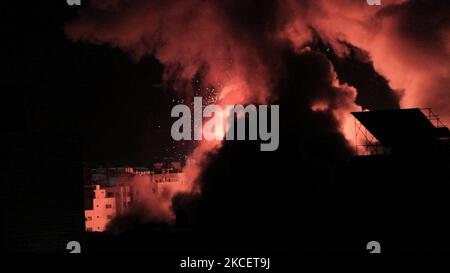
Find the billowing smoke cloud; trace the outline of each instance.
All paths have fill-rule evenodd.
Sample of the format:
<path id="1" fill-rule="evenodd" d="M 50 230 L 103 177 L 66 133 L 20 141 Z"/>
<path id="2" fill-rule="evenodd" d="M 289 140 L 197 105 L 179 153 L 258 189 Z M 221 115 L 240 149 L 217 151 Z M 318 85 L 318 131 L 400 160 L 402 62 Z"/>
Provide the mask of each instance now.
<path id="1" fill-rule="evenodd" d="M 173 220 L 174 214 L 172 210 L 171 211 L 172 198 L 175 193 L 169 188 L 163 188 L 157 189 L 149 176 L 144 176 L 136 175 L 129 178 L 129 182 L 132 186 L 132 191 L 133 201 L 130 207 L 126 208 L 123 214 L 117 216 L 107 225 L 107 231 L 113 234 L 119 234 L 139 224 L 149 222 L 158 223 L 169 222 Z M 176 192 L 183 190 L 179 188 Z"/>
<path id="2" fill-rule="evenodd" d="M 395 108 L 399 106 L 431 106 L 443 115 L 446 121 L 450 121 L 450 97 L 445 95 L 449 84 L 449 6 L 442 1 L 383 1 L 380 7 L 367 5 L 366 1 L 323 1 L 301 0 L 259 1 L 255 0 L 213 1 L 196 0 L 178 1 L 137 0 L 121 1 L 92 0 L 90 5 L 80 11 L 80 18 L 66 25 L 68 39 L 99 44 L 108 44 L 130 53 L 133 58 L 138 59 L 145 55 L 154 55 L 164 66 L 163 82 L 190 100 L 194 94 L 206 95 L 213 89 L 219 104 L 262 103 L 280 103 L 282 121 L 280 147 L 281 152 L 296 152 L 306 159 L 330 160 L 350 155 L 353 128 L 351 124 L 350 111 L 366 109 Z M 230 144 L 201 142 L 194 152 L 195 162 L 188 164 L 185 171 L 192 181 L 206 181 L 214 162 L 221 162 L 221 154 L 226 159 Z M 200 182 L 200 189 L 211 202 L 208 187 Z"/>
<path id="3" fill-rule="evenodd" d="M 448 95 L 450 58 L 449 40 L 450 34 L 450 6 L 443 1 L 428 0 L 406 1 L 382 1 L 382 6 L 368 8 L 364 1 L 322 1 L 316 4 L 315 9 L 302 9 L 302 4 L 296 1 L 292 1 L 293 10 L 297 11 L 296 17 L 304 15 L 322 38 L 331 44 L 342 58 L 351 52 L 342 40 L 368 52 L 376 71 L 387 78 L 391 88 L 395 89 L 398 95 L 402 95 L 400 103 L 402 107 L 431 107 L 438 112 L 447 123 L 450 121 L 450 99 Z M 300 20 L 300 26 L 293 24 L 294 31 L 287 32 L 293 42 L 298 36 L 303 37 L 304 33 L 298 34 L 304 27 L 305 20 Z"/>
<path id="4" fill-rule="evenodd" d="M 170 82 L 175 90 L 192 95 L 193 91 L 191 83 L 196 75 L 201 74 L 204 85 L 220 88 L 222 97 L 235 96 L 234 100 L 247 101 L 255 99 L 263 100 L 267 95 L 269 84 L 272 80 L 260 52 L 256 43 L 265 43 L 253 37 L 245 37 L 250 34 L 251 30 L 241 33 L 230 25 L 234 21 L 227 17 L 227 7 L 213 1 L 190 0 L 192 1 L 93 1 L 90 7 L 82 11 L 80 20 L 68 24 L 66 29 L 68 37 L 73 40 L 84 40 L 96 43 L 108 43 L 129 52 L 134 58 L 139 58 L 146 54 L 153 54 L 165 67 L 164 79 L 166 83 Z M 230 9 L 228 13 L 235 14 Z M 237 8 L 232 5 L 228 8 Z"/>

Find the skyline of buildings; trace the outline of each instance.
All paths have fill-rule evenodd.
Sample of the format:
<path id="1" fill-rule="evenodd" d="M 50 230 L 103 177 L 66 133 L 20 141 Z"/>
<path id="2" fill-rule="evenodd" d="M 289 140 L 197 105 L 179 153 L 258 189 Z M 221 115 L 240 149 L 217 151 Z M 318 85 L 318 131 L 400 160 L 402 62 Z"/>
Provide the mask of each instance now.
<path id="1" fill-rule="evenodd" d="M 90 169 L 84 189 L 85 207 L 84 213 L 85 217 L 85 230 L 88 232 L 102 232 L 106 231 L 111 220 L 118 216 L 125 215 L 133 204 L 144 203 L 150 199 L 163 201 L 184 184 L 184 177 L 182 171 L 182 164 L 179 162 L 172 162 L 168 163 L 155 163 L 152 169 L 141 167 L 126 167 L 108 168 L 102 167 Z"/>

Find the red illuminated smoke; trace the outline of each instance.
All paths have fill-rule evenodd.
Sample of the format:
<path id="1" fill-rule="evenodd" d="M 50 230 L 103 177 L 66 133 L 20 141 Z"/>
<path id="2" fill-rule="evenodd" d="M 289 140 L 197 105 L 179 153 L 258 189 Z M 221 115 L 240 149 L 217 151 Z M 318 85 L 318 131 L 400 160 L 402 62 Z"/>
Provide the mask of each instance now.
<path id="1" fill-rule="evenodd" d="M 320 1 L 316 0 L 245 1 L 163 0 L 147 0 L 113 1 L 93 0 L 88 7 L 82 8 L 78 19 L 66 25 L 66 36 L 73 41 L 85 41 L 96 44 L 107 44 L 128 52 L 133 58 L 138 59 L 145 55 L 154 55 L 164 66 L 164 83 L 171 79 L 172 88 L 187 97 L 193 97 L 192 80 L 201 74 L 203 86 L 213 86 L 218 92 L 218 104 L 264 103 L 268 104 L 278 96 L 274 88 L 284 65 L 279 57 L 281 51 L 289 48 L 298 55 L 315 49 L 307 47 L 316 34 L 342 58 L 349 52 L 339 41 L 345 41 L 368 52 L 375 69 L 388 80 L 392 89 L 401 90 L 401 107 L 432 107 L 441 114 L 445 122 L 450 122 L 450 97 L 447 90 L 450 85 L 449 67 L 450 53 L 450 9 L 446 1 L 407 1 L 383 0 L 381 6 L 368 6 L 365 0 Z M 328 79 L 322 79 L 336 92 L 334 96 L 312 98 L 313 103 L 308 107 L 314 111 L 331 111 L 347 141 L 352 139 L 349 111 L 362 109 L 353 102 L 358 90 L 341 82 L 331 67 Z M 220 148 L 220 143 L 201 142 L 193 154 L 196 163 L 190 162 L 185 171 L 192 182 L 198 175 L 206 154 Z"/>

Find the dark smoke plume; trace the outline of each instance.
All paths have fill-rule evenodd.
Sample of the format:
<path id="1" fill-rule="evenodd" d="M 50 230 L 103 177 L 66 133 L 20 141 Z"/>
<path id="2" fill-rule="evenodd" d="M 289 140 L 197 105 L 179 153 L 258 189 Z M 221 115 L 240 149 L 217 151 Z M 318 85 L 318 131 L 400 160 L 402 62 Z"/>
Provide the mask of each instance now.
<path id="1" fill-rule="evenodd" d="M 185 172 L 201 194 L 196 198 L 177 196 L 173 205 L 179 213 L 183 213 L 183 205 L 196 213 L 196 219 L 226 222 L 227 214 L 234 214 L 245 223 L 254 221 L 263 223 L 265 218 L 282 219 L 292 206 L 292 200 L 298 200 L 293 191 L 301 195 L 301 188 L 319 187 L 312 181 L 302 181 L 300 177 L 317 177 L 317 181 L 327 181 L 333 170 L 329 162 L 344 159 L 351 155 L 353 128 L 350 112 L 354 110 L 425 106 L 435 107 L 446 121 L 450 121 L 450 103 L 447 89 L 449 85 L 450 35 L 449 5 L 444 1 L 383 1 L 383 6 L 368 6 L 365 1 L 297 1 L 291 0 L 269 1 L 244 0 L 228 1 L 206 1 L 200 0 L 172 1 L 111 1 L 93 0 L 90 6 L 82 9 L 78 19 L 67 24 L 66 31 L 68 39 L 98 44 L 108 44 L 128 52 L 132 58 L 138 59 L 146 55 L 154 56 L 164 67 L 163 83 L 189 99 L 196 93 L 206 94 L 206 89 L 215 89 L 218 104 L 279 103 L 281 111 L 280 150 L 269 155 L 256 152 L 252 142 L 210 144 L 202 142 L 193 153 L 198 163 L 186 166 Z M 253 206 L 247 206 L 248 211 L 240 211 L 243 203 L 266 204 L 266 197 L 275 195 L 286 196 L 286 203 L 273 206 L 264 205 L 259 208 L 267 214 L 247 216 Z M 292 191 L 286 182 L 292 180 L 284 173 L 297 172 L 299 190 Z M 200 87 L 193 84 L 200 78 Z M 301 161 L 290 160 L 293 155 Z"/>

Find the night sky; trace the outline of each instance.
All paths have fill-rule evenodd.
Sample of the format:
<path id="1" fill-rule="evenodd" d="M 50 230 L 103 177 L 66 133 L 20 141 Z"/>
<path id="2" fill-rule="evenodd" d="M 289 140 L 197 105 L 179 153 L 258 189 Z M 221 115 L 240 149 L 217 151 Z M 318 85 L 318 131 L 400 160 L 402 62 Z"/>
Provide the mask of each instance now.
<path id="1" fill-rule="evenodd" d="M 38 1 L 9 4 L 3 11 L 3 62 L 8 64 L 1 80 L 3 132 L 20 132 L 47 135 L 71 135 L 80 139 L 83 152 L 82 161 L 91 167 L 102 165 L 149 165 L 153 162 L 184 159 L 193 148 L 198 160 L 196 168 L 184 170 L 200 192 L 177 193 L 171 202 L 180 225 L 189 227 L 190 237 L 178 232 L 180 241 L 170 238 L 168 245 L 159 233 L 137 228 L 122 243 L 131 249 L 141 243 L 141 237 L 155 243 L 153 252 L 163 246 L 170 250 L 188 246 L 222 249 L 266 249 L 298 250 L 300 246 L 313 251 L 323 248 L 344 250 L 358 249 L 374 234 L 394 241 L 389 247 L 410 243 L 408 237 L 424 227 L 431 234 L 435 226 L 443 229 L 440 218 L 429 218 L 444 211 L 449 203 L 441 196 L 447 192 L 442 183 L 445 172 L 435 174 L 435 164 L 442 169 L 448 167 L 448 158 L 395 158 L 391 161 L 353 161 L 353 121 L 350 111 L 395 109 L 407 107 L 433 107 L 446 123 L 450 120 L 449 69 L 450 5 L 445 1 L 388 1 L 380 7 L 368 7 L 364 1 L 255 1 L 150 0 L 112 1 L 93 0 L 81 8 L 67 6 L 65 2 Z M 275 152 L 260 152 L 259 141 L 229 141 L 213 148 L 204 143 L 174 142 L 170 135 L 172 107 L 182 101 L 191 101 L 194 95 L 208 95 L 213 88 L 220 104 L 280 104 L 280 147 Z M 422 246 L 442 246 L 435 233 L 430 243 L 424 239 Z M 413 184 L 415 176 L 430 184 Z"/>
<path id="2" fill-rule="evenodd" d="M 133 61 L 126 53 L 108 46 L 91 45 L 84 43 L 72 43 L 66 39 L 63 27 L 65 22 L 76 15 L 75 8 L 69 7 L 62 1 L 58 3 L 30 3 L 7 7 L 4 27 L 8 38 L 3 43 L 6 60 L 10 65 L 2 82 L 4 97 L 2 101 L 2 113 L 4 110 L 5 126 L 1 129 L 7 132 L 28 131 L 49 134 L 55 133 L 76 134 L 83 140 L 85 160 L 93 166 L 98 164 L 125 165 L 148 165 L 153 161 L 182 159 L 184 154 L 183 146 L 173 143 L 170 137 L 170 110 L 179 98 L 175 93 L 161 87 L 162 67 L 153 57 L 146 57 L 138 61 Z"/>
<path id="3" fill-rule="evenodd" d="M 241 75 L 245 83 L 251 85 L 237 91 L 247 98 L 239 102 L 249 103 L 275 99 L 289 80 L 284 75 L 291 74 L 293 78 L 307 78 L 298 71 L 292 71 L 289 61 L 284 59 L 290 49 L 271 38 L 277 32 L 318 53 L 316 60 L 330 62 L 335 72 L 343 90 L 333 94 L 318 89 L 328 88 L 327 84 L 308 90 L 308 81 L 299 86 L 305 97 L 302 108 L 326 101 L 334 111 L 348 111 L 362 109 L 381 109 L 398 108 L 402 98 L 404 107 L 433 107 L 447 121 L 448 103 L 444 96 L 448 80 L 445 73 L 448 48 L 442 47 L 449 24 L 448 6 L 437 1 L 413 1 L 402 4 L 383 7 L 374 17 L 386 21 L 390 28 L 385 30 L 398 34 L 388 36 L 382 31 L 375 32 L 383 45 L 394 44 L 389 50 L 364 45 L 364 34 L 351 30 L 347 35 L 347 41 L 338 35 L 337 41 L 330 40 L 328 25 L 318 19 L 318 12 L 329 7 L 301 1 L 291 7 L 293 11 L 280 20 L 284 6 L 272 1 L 263 4 L 252 1 L 222 3 L 216 6 L 203 3 L 197 9 L 191 9 L 197 1 L 188 1 L 178 5 L 172 1 L 162 4 L 157 1 L 132 1 L 126 5 L 117 0 L 112 2 L 92 1 L 79 10 L 62 3 L 16 3 L 7 5 L 3 18 L 5 60 L 9 65 L 2 83 L 4 92 L 5 131 L 26 130 L 45 132 L 55 131 L 79 134 L 84 143 L 85 160 L 90 164 L 143 164 L 164 159 L 181 159 L 193 148 L 172 141 L 169 136 L 171 123 L 170 108 L 182 99 L 191 99 L 199 78 L 204 81 L 199 88 L 205 89 L 223 75 L 225 82 Z M 363 3 L 352 4 L 342 1 L 347 7 L 349 20 L 378 11 L 377 7 L 368 7 Z M 304 20 L 309 29 L 289 24 L 296 11 L 297 4 L 305 10 Z M 436 69 L 425 69 L 407 62 L 426 58 L 433 63 Z M 382 66 L 391 64 L 396 60 L 404 60 L 405 73 L 397 75 L 398 68 L 393 63 L 393 72 Z M 292 26 L 309 33 L 299 38 L 291 37 L 292 33 L 279 30 L 285 26 L 289 31 Z M 403 84 L 398 75 L 418 75 L 409 87 Z M 341 101 L 351 99 L 345 84 L 356 89 L 355 105 Z M 345 31 L 347 22 L 330 16 L 330 20 L 336 20 L 336 32 Z M 216 8 L 224 12 L 219 15 L 210 15 Z M 385 52 L 389 58 L 377 60 L 383 56 L 377 52 Z M 217 36 L 224 40 L 215 45 Z M 184 15 L 179 19 L 175 17 L 178 12 Z M 366 48 L 353 45 L 354 41 Z M 153 20 L 162 20 L 160 25 Z"/>

